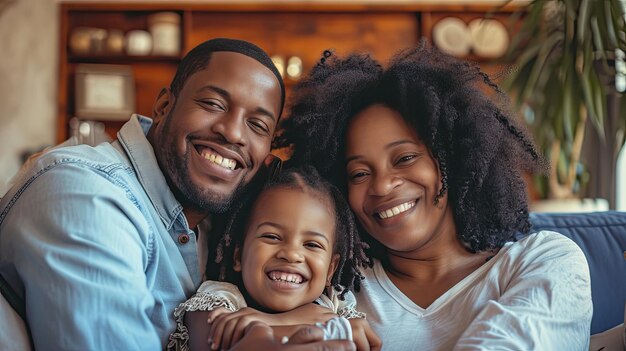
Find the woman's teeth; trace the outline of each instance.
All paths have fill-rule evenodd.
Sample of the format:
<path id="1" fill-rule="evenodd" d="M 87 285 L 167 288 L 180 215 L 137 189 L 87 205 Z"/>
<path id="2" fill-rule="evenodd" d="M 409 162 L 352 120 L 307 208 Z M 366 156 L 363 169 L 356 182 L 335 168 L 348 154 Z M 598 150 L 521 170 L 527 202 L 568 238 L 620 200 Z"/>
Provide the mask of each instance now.
<path id="1" fill-rule="evenodd" d="M 415 203 L 415 201 L 410 201 L 391 208 L 377 213 L 378 216 L 383 219 L 387 219 L 395 216 L 408 210 L 413 207 L 414 207 Z"/>
<path id="2" fill-rule="evenodd" d="M 209 161 L 228 169 L 234 170 L 237 164 L 236 160 L 229 159 L 216 154 L 206 152 L 202 156 Z"/>

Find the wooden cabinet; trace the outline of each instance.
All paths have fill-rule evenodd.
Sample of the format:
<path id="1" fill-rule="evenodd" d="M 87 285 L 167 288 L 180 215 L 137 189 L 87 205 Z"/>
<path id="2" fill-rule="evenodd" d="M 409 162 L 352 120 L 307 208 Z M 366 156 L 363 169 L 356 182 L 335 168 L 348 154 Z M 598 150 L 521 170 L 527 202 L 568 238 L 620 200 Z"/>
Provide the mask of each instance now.
<path id="1" fill-rule="evenodd" d="M 192 3 L 161 2 L 149 3 L 102 2 L 65 2 L 60 5 L 61 26 L 57 137 L 58 142 L 69 137 L 69 120 L 76 115 L 76 69 L 81 63 L 130 65 L 134 76 L 135 111 L 150 117 L 153 104 L 160 90 L 169 84 L 183 55 L 198 44 L 210 38 L 225 37 L 244 39 L 259 45 L 269 53 L 287 60 L 295 56 L 301 60 L 304 73 L 318 61 L 323 50 L 331 48 L 341 55 L 356 51 L 370 52 L 379 60 L 385 61 L 398 50 L 416 44 L 422 36 L 430 37 L 432 27 L 440 17 L 455 16 L 462 18 L 479 17 L 494 9 L 484 5 L 394 4 L 388 5 L 383 2 L 372 4 L 357 1 L 332 3 L 309 1 L 299 1 L 264 4 L 259 2 L 233 4 L 228 2 Z M 175 55 L 129 55 L 122 51 L 110 52 L 98 45 L 90 51 L 77 51 L 72 41 L 77 30 L 98 28 L 106 32 L 126 35 L 133 30 L 149 30 L 151 16 L 163 12 L 172 12 L 178 15 L 180 53 Z M 104 120 L 107 132 L 112 138 L 124 122 Z M 495 16 L 506 18 L 517 8 L 509 6 L 498 10 Z M 497 63 L 488 62 L 476 57 L 469 58 L 481 61 L 488 71 L 500 67 Z M 285 76 L 288 91 L 297 80 Z"/>

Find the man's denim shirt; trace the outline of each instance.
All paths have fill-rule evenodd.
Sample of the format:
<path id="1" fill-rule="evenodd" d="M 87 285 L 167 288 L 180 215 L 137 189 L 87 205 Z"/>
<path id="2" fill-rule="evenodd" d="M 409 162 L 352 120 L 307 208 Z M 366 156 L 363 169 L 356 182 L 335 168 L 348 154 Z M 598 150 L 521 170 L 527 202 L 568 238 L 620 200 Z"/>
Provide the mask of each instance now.
<path id="1" fill-rule="evenodd" d="M 92 147 L 84 145 L 58 148 L 43 155 L 17 177 L 16 183 L 0 201 L 0 271 L 26 300 L 27 318 L 37 350 L 158 350 L 163 348 L 169 334 L 175 328 L 173 313 L 176 306 L 194 293 L 201 279 L 196 248 L 196 236 L 188 225 L 180 204 L 174 197 L 159 167 L 152 147 L 145 137 L 152 123 L 150 119 L 136 115 L 118 132 L 118 141 Z"/>

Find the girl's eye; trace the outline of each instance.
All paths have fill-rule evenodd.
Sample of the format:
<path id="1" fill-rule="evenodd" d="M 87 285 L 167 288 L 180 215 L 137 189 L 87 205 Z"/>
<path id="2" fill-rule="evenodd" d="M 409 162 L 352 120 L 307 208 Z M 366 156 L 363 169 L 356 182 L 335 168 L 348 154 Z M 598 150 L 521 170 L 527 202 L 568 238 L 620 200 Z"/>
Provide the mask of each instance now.
<path id="1" fill-rule="evenodd" d="M 320 243 L 314 242 L 307 242 L 306 244 L 305 242 L 305 247 L 320 249 L 321 249 L 325 248 Z"/>

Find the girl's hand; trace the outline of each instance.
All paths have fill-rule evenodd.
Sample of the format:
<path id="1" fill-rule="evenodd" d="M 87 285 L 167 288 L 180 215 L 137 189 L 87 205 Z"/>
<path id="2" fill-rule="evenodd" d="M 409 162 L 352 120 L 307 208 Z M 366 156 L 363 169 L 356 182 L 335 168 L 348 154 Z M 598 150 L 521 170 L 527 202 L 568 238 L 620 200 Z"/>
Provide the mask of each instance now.
<path id="1" fill-rule="evenodd" d="M 370 326 L 366 319 L 362 318 L 354 318 L 349 320 L 350 324 L 352 328 L 353 340 L 356 346 L 358 351 L 376 351 L 380 350 L 382 346 L 382 342 L 380 338 L 375 333 Z"/>
<path id="2" fill-rule="evenodd" d="M 208 317 L 207 322 L 210 326 L 209 337 L 208 341 L 209 345 L 212 350 L 223 349 L 229 349 L 243 337 L 246 327 L 256 321 L 271 325 L 275 322 L 273 315 L 258 311 L 252 308 L 246 307 L 234 312 L 232 312 L 224 308 L 220 308 L 210 311 Z"/>

